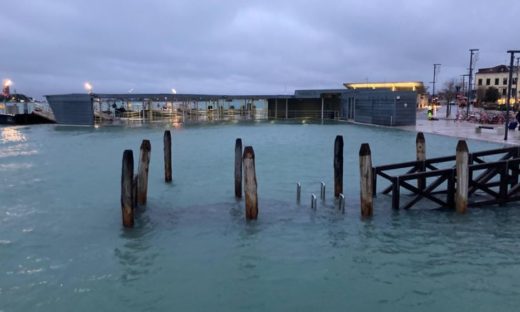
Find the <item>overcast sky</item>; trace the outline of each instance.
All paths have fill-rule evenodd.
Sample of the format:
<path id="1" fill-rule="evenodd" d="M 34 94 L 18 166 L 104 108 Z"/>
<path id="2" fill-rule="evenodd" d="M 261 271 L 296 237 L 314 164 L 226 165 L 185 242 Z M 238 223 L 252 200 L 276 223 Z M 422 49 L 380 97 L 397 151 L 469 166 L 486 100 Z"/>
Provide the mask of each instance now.
<path id="1" fill-rule="evenodd" d="M 129 92 L 169 92 L 173 87 L 179 93 L 256 94 L 286 94 L 302 88 L 342 88 L 343 82 L 421 80 L 431 86 L 434 63 L 441 63 L 438 88 L 446 81 L 468 72 L 470 48 L 480 48 L 476 68 L 508 63 L 507 49 L 520 49 L 518 30 L 520 0 L 379 0 L 350 1 L 344 0 L 298 1 L 264 0 L 260 1 L 134 0 L 3 0 L 0 8 L 0 77 L 12 79 L 17 92 L 36 97 L 48 94 L 85 92 L 83 86 L 85 81 L 91 82 L 95 92 L 120 93 Z"/>

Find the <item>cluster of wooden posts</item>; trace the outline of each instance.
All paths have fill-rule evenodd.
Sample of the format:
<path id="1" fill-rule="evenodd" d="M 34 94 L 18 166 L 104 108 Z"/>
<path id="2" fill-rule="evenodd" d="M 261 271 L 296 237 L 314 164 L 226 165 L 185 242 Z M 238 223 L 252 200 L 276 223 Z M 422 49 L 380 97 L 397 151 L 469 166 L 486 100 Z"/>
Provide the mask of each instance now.
<path id="1" fill-rule="evenodd" d="M 255 164 L 255 154 L 252 146 L 246 146 L 242 153 L 242 140 L 237 137 L 235 144 L 235 164 L 234 168 L 235 178 L 235 198 L 242 198 L 242 181 L 244 186 L 245 204 L 245 215 L 247 220 L 253 220 L 258 218 L 258 205 L 257 184 Z"/>
<path id="2" fill-rule="evenodd" d="M 400 206 L 400 189 L 405 188 L 416 196 L 403 208 L 408 209 L 424 198 L 445 207 L 454 208 L 460 213 L 466 212 L 469 196 L 480 189 L 493 198 L 473 204 L 486 205 L 496 203 L 502 204 L 509 201 L 520 200 L 520 186 L 519 182 L 520 166 L 520 147 L 514 147 L 469 153 L 465 140 L 458 141 L 455 156 L 451 156 L 427 159 L 425 139 L 423 133 L 418 133 L 416 140 L 416 161 L 372 167 L 370 145 L 364 142 L 359 149 L 360 191 L 360 209 L 362 217 L 369 217 L 373 215 L 374 198 L 377 193 L 377 180 L 378 176 L 390 181 L 391 185 L 384 190 L 384 194 L 392 193 L 392 207 L 397 210 Z M 142 140 L 137 173 L 134 177 L 134 163 L 132 150 L 125 150 L 123 156 L 121 182 L 121 202 L 123 225 L 127 227 L 134 227 L 134 209 L 146 206 L 151 145 L 149 140 Z M 258 206 L 257 183 L 255 165 L 255 153 L 252 146 L 242 147 L 242 141 L 239 137 L 235 143 L 235 160 L 234 173 L 235 198 L 245 197 L 245 216 L 247 220 L 257 219 L 259 210 Z M 334 141 L 334 194 L 340 208 L 344 211 L 345 199 L 343 192 L 343 137 L 339 134 Z M 168 129 L 164 134 L 164 161 L 165 183 L 172 182 L 171 147 L 171 134 Z M 495 162 L 485 162 L 482 157 L 490 155 L 504 155 L 501 159 Z M 455 161 L 455 165 L 447 169 L 439 169 L 433 165 L 450 161 Z M 401 170 L 410 168 L 405 174 L 393 175 L 387 172 L 393 170 Z M 301 192 L 301 184 L 297 183 L 297 200 L 299 203 Z M 312 193 L 311 207 L 316 208 L 316 196 Z M 321 195 L 323 200 L 325 196 L 325 186 L 322 182 Z M 440 185 L 446 185 L 446 190 L 435 191 Z M 445 199 L 438 197 L 438 193 L 445 194 Z M 427 179 L 434 180 L 428 186 Z M 480 172 L 479 176 L 473 177 L 476 172 Z M 415 185 L 409 181 L 417 181 Z M 497 191 L 492 188 L 499 187 Z"/>
<path id="3" fill-rule="evenodd" d="M 140 147 L 140 156 L 138 166 L 138 173 L 134 176 L 134 159 L 132 150 L 127 150 L 123 151 L 121 182 L 121 198 L 122 220 L 124 227 L 134 227 L 134 215 L 137 207 L 144 208 L 147 200 L 148 182 L 148 176 L 151 153 L 151 141 L 144 139 Z M 172 180 L 171 149 L 171 134 L 168 129 L 164 134 L 164 162 L 165 182 L 169 184 Z"/>
<path id="4" fill-rule="evenodd" d="M 151 141 L 144 139 L 140 148 L 140 157 L 138 165 L 138 173 L 134 176 L 134 162 L 132 149 L 123 151 L 121 182 L 121 198 L 122 220 L 124 227 L 134 227 L 135 212 L 137 207 L 142 208 L 146 205 L 148 185 L 148 176 L 151 151 Z M 245 201 L 245 214 L 247 220 L 257 219 L 258 215 L 258 206 L 257 185 L 255 165 L 255 154 L 252 146 L 246 146 L 242 152 L 242 140 L 237 138 L 235 149 L 235 194 L 237 198 L 242 198 L 242 178 L 243 178 Z M 172 169 L 171 132 L 167 129 L 164 134 L 164 164 L 165 182 L 169 184 L 172 180 Z"/>

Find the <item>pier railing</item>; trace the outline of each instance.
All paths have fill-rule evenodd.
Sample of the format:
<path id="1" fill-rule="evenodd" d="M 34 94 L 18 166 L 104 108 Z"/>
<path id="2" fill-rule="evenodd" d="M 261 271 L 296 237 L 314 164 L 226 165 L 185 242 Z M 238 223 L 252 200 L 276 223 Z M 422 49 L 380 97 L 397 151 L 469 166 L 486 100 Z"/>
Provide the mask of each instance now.
<path id="1" fill-rule="evenodd" d="M 434 158 L 373 167 L 373 194 L 377 194 L 377 181 L 379 177 L 390 182 L 389 186 L 385 187 L 381 193 L 386 194 L 392 193 L 392 208 L 397 209 L 401 208 L 408 209 L 412 207 L 422 199 L 427 199 L 441 207 L 453 208 L 454 204 L 454 197 L 457 179 L 455 165 L 456 155 Z M 478 206 L 494 204 L 503 204 L 507 202 L 520 200 L 520 186 L 519 182 L 520 164 L 520 147 L 511 147 L 481 151 L 468 154 L 469 164 L 469 186 L 468 190 L 469 204 L 473 206 Z M 411 198 L 405 205 L 400 206 L 401 188 L 410 192 Z"/>

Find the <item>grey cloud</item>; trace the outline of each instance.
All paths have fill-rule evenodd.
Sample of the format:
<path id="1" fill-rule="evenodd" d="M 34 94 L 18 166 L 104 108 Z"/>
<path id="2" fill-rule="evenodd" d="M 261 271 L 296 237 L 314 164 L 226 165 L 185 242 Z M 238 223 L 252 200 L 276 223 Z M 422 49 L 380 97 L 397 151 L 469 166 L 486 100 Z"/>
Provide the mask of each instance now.
<path id="1" fill-rule="evenodd" d="M 309 1 L 217 1 L 153 0 L 149 1 L 97 0 L 18 0 L 4 3 L 0 15 L 0 41 L 0 77 L 10 77 L 18 91 L 34 96 L 53 93 L 83 92 L 83 81 L 90 80 L 97 92 L 124 92 L 132 87 L 137 92 L 167 92 L 173 87 L 180 92 L 215 93 L 286 93 L 298 88 L 341 88 L 343 82 L 356 81 L 423 80 L 426 84 L 432 80 L 432 63 L 442 63 L 440 81 L 458 77 L 466 72 L 469 60 L 468 48 L 481 48 L 477 67 L 485 67 L 503 63 L 507 57 L 506 50 L 517 47 L 506 22 L 515 20 L 520 4 L 512 0 L 491 3 L 485 0 L 439 1 L 398 0 L 394 1 Z"/>

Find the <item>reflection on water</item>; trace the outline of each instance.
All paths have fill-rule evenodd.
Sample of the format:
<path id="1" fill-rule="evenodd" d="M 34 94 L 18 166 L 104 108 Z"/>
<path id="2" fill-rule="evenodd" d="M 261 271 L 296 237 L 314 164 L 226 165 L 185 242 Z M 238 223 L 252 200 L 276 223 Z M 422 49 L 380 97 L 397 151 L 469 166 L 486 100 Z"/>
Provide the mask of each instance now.
<path id="1" fill-rule="evenodd" d="M 17 142 L 25 142 L 26 138 L 22 132 L 16 127 L 1 127 L 0 130 L 0 134 L 2 142 L 2 143 Z"/>

